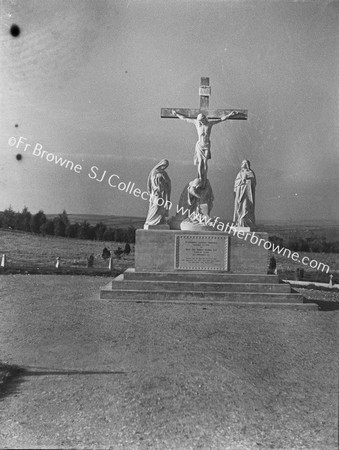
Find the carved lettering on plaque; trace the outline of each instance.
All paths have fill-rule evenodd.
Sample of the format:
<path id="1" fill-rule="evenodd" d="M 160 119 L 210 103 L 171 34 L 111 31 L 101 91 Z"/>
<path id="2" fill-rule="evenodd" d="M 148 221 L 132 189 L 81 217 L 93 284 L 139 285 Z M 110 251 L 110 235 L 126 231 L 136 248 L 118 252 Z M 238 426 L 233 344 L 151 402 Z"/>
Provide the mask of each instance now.
<path id="1" fill-rule="evenodd" d="M 226 271 L 228 270 L 228 251 L 229 237 L 222 235 L 219 236 L 207 234 L 200 235 L 184 234 L 175 236 L 175 269 L 188 270 L 203 270 Z"/>

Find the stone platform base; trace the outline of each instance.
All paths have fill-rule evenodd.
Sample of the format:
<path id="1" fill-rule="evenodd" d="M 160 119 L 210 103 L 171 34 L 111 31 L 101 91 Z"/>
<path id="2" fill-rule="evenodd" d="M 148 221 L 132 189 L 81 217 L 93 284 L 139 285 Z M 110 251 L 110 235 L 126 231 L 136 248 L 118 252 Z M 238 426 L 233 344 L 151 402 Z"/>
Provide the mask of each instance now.
<path id="1" fill-rule="evenodd" d="M 267 308 L 318 310 L 317 304 L 303 303 L 303 298 L 300 294 L 292 293 L 289 284 L 280 284 L 277 276 L 273 275 L 217 273 L 203 273 L 203 277 L 200 272 L 157 272 L 151 273 L 137 272 L 133 269 L 128 269 L 124 274 L 117 277 L 100 291 L 100 298 L 114 301 L 168 303 L 221 304 L 225 306 L 251 306 Z"/>
<path id="2" fill-rule="evenodd" d="M 269 254 L 263 243 L 268 242 L 268 234 L 264 232 L 252 233 L 246 233 L 242 232 L 235 235 L 222 232 L 206 232 L 175 230 L 146 230 L 138 229 L 136 233 L 135 258 L 135 272 L 178 272 L 182 270 L 200 270 L 204 272 L 222 272 L 259 274 L 267 274 L 269 262 Z"/>
<path id="3" fill-rule="evenodd" d="M 268 263 L 268 253 L 263 244 L 268 241 L 267 233 L 250 233 L 245 240 L 245 234 L 231 236 L 222 232 L 197 232 L 177 230 L 136 230 L 135 269 L 129 269 L 123 274 L 117 277 L 100 291 L 100 298 L 115 301 L 169 303 L 203 303 L 229 305 L 312 310 L 318 309 L 316 304 L 304 304 L 302 295 L 291 292 L 291 285 L 279 283 L 277 275 L 267 275 Z"/>

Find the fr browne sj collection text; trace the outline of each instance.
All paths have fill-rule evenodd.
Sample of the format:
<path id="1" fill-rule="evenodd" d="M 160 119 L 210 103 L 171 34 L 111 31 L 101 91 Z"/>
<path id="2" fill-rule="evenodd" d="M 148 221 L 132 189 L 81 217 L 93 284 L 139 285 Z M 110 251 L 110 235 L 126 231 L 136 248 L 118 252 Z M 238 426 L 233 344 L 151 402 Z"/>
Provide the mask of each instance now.
<path id="1" fill-rule="evenodd" d="M 27 138 L 20 136 L 19 138 L 11 137 L 8 141 L 8 145 L 25 152 L 28 151 L 32 153 L 32 155 L 38 158 L 45 159 L 50 163 L 61 166 L 78 174 L 82 172 L 83 168 L 81 164 L 72 161 L 42 149 L 44 148 L 39 142 L 34 145 L 27 142 Z M 100 182 L 106 181 L 110 187 L 118 189 L 143 200 L 149 200 L 150 194 L 147 192 L 135 187 L 135 183 L 130 181 L 127 183 L 120 181 L 120 176 L 116 174 L 112 174 L 108 175 L 107 170 L 100 170 L 98 166 L 92 165 L 87 175 L 91 179 Z"/>

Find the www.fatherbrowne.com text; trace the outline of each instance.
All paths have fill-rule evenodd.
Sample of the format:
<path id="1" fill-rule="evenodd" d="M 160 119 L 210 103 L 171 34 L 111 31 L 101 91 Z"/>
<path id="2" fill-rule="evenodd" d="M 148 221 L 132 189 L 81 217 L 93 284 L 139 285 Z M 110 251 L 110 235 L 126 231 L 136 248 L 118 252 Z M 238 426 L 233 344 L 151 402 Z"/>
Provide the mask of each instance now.
<path id="1" fill-rule="evenodd" d="M 183 216 L 188 216 L 192 220 L 202 225 L 207 225 L 212 227 L 219 231 L 231 234 L 242 240 L 247 241 L 254 245 L 263 246 L 266 250 L 270 250 L 274 253 L 290 258 L 293 261 L 323 272 L 329 273 L 330 267 L 324 263 L 313 260 L 306 256 L 301 257 L 298 252 L 293 252 L 286 248 L 273 243 L 271 241 L 261 238 L 254 232 L 247 232 L 235 227 L 234 225 L 220 221 L 220 216 L 212 219 L 203 215 L 195 213 L 190 213 L 189 209 L 177 206 L 177 213 Z"/>
<path id="2" fill-rule="evenodd" d="M 275 244 L 256 235 L 255 232 L 246 232 L 235 227 L 234 225 L 220 221 L 220 217 L 212 219 L 200 214 L 192 213 L 187 209 L 177 206 L 176 214 L 182 214 L 183 217 L 188 217 L 202 225 L 207 225 L 212 227 L 219 231 L 231 234 L 242 240 L 247 241 L 254 245 L 262 245 L 265 249 L 292 259 L 292 261 L 301 263 L 314 269 L 329 273 L 330 267 L 323 263 L 313 260 L 306 256 L 300 257 L 299 252 L 292 252 L 288 249 Z M 173 204 L 169 200 L 165 202 L 162 198 L 158 198 L 147 192 L 135 187 L 135 183 L 120 181 L 120 176 L 116 174 L 108 174 L 107 170 L 102 171 L 96 166 L 92 166 L 89 173 L 87 174 L 89 178 L 100 183 L 105 180 L 111 188 L 116 188 L 121 191 L 150 202 L 156 202 L 158 206 L 162 206 L 171 211 Z M 51 163 L 72 171 L 78 174 L 82 172 L 83 166 L 79 164 L 50 152 L 43 150 L 42 144 L 38 143 L 34 145 L 27 142 L 27 138 L 20 136 L 19 138 L 11 137 L 8 142 L 9 146 L 23 149 L 24 152 L 31 151 L 33 156 L 46 160 Z"/>

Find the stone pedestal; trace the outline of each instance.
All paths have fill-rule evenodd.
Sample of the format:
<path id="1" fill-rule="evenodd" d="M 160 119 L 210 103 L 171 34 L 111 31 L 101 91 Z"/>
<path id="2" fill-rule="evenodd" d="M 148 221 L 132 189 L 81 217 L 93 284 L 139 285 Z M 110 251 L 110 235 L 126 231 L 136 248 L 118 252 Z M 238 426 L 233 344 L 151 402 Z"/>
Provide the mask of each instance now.
<path id="1" fill-rule="evenodd" d="M 267 275 L 268 261 L 268 250 L 263 247 L 268 238 L 267 233 L 251 233 L 245 238 L 246 234 L 233 235 L 223 232 L 198 232 L 178 230 L 137 230 L 136 235 L 135 260 L 135 269 L 128 269 L 100 290 L 100 298 L 120 302 L 145 302 L 187 304 L 216 304 L 226 306 L 292 309 L 298 309 L 306 311 L 317 311 L 317 304 L 304 304 L 302 295 L 292 292 L 289 284 L 280 284 L 277 275 Z"/>
<path id="2" fill-rule="evenodd" d="M 264 232 L 242 233 L 241 237 L 223 232 L 200 232 L 177 230 L 144 230 L 138 229 L 136 233 L 135 258 L 135 272 L 170 272 L 197 271 L 206 272 L 224 272 L 248 274 L 267 274 L 269 259 L 268 250 L 264 248 L 264 243 L 268 241 L 268 234 Z"/>

